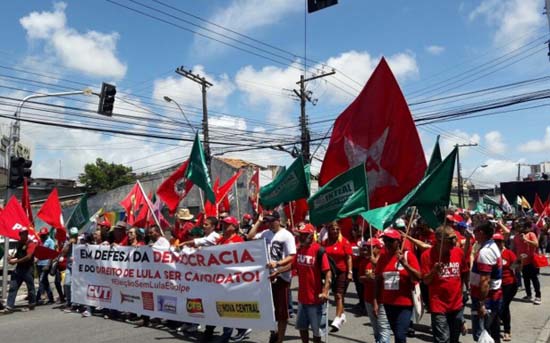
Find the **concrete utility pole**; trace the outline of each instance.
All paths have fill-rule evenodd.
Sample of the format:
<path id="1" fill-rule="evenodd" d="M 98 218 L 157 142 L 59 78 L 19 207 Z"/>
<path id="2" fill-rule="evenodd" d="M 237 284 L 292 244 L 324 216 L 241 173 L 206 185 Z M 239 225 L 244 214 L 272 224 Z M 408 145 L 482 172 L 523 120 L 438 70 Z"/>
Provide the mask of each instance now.
<path id="1" fill-rule="evenodd" d="M 461 168 L 459 156 L 459 148 L 476 146 L 479 144 L 475 143 L 470 143 L 472 144 L 457 144 L 454 146 L 458 148 L 457 153 L 457 177 L 458 189 L 459 207 L 463 209 L 464 207 L 464 201 L 463 182 L 461 174 Z"/>
<path id="2" fill-rule="evenodd" d="M 203 129 L 203 143 L 206 160 L 208 169 L 211 174 L 211 154 L 209 140 L 208 114 L 207 109 L 207 88 L 213 86 L 213 84 L 209 82 L 204 78 L 197 74 L 193 74 L 191 70 L 185 70 L 183 66 L 176 69 L 176 73 L 189 79 L 201 85 L 202 96 L 203 110 L 203 117 L 202 121 Z"/>
<path id="3" fill-rule="evenodd" d="M 308 121 L 306 113 L 306 100 L 314 105 L 315 105 L 318 99 L 311 99 L 311 92 L 305 90 L 305 83 L 316 79 L 328 76 L 335 74 L 334 70 L 330 72 L 318 75 L 305 79 L 304 75 L 300 75 L 300 81 L 295 83 L 300 85 L 300 91 L 293 90 L 300 100 L 301 114 L 300 118 L 301 136 L 301 152 L 304 159 L 304 163 L 310 163 L 311 158 L 310 151 L 310 134 L 308 126 Z"/>
<path id="4" fill-rule="evenodd" d="M 550 0 L 545 0 L 545 7 L 544 14 L 546 14 L 549 26 L 549 30 L 550 28 Z M 548 55 L 550 59 L 550 40 L 548 41 L 547 42 L 549 50 Z"/>

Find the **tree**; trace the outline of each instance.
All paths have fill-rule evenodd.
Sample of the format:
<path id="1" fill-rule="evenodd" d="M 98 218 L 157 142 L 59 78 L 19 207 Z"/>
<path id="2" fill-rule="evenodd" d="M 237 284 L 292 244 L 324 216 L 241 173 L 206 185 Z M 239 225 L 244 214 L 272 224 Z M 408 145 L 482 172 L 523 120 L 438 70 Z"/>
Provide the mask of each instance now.
<path id="1" fill-rule="evenodd" d="M 95 192 L 106 191 L 114 189 L 121 186 L 135 182 L 136 178 L 135 174 L 132 172 L 132 168 L 119 164 L 109 163 L 98 157 L 95 162 L 86 164 L 84 168 L 84 173 L 79 175 L 79 182 L 85 185 L 87 191 L 92 193 Z"/>

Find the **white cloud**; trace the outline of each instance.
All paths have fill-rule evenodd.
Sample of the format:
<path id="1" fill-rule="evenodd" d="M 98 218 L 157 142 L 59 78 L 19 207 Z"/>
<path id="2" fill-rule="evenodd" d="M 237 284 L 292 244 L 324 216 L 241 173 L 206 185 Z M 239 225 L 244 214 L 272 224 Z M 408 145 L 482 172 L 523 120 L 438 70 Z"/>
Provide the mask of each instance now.
<path id="1" fill-rule="evenodd" d="M 436 56 L 441 54 L 445 51 L 445 47 L 436 45 L 430 45 L 425 48 L 427 52 L 433 55 L 437 55 Z"/>
<path id="2" fill-rule="evenodd" d="M 531 140 L 526 143 L 519 146 L 518 150 L 522 152 L 534 153 L 541 152 L 547 152 L 550 148 L 550 126 L 546 126 L 545 133 L 544 137 L 540 140 Z"/>
<path id="3" fill-rule="evenodd" d="M 242 34 L 248 34 L 253 32 L 256 37 L 259 30 L 264 27 L 275 24 L 286 18 L 290 14 L 294 12 L 299 12 L 303 10 L 303 6 L 299 6 L 297 2 L 293 0 L 276 0 L 270 1 L 268 5 L 262 0 L 234 0 L 229 6 L 225 6 L 213 14 L 208 20 L 220 26 L 229 28 Z M 218 54 L 227 47 L 217 42 L 195 34 L 194 51 L 201 56 L 208 56 L 214 53 Z M 239 36 L 223 30 L 209 23 L 206 28 L 222 33 L 241 41 L 243 38 Z M 222 40 L 227 41 L 227 39 L 205 31 L 205 35 L 212 36 Z M 248 44 L 257 45 L 253 41 Z M 228 41 L 232 44 L 237 44 L 239 43 Z"/>
<path id="4" fill-rule="evenodd" d="M 485 139 L 487 143 L 487 147 L 490 152 L 496 154 L 500 154 L 504 153 L 506 149 L 506 145 L 503 142 L 501 133 L 498 131 L 491 131 L 485 135 Z"/>
<path id="5" fill-rule="evenodd" d="M 159 101 L 163 101 L 163 97 L 167 96 L 177 101 L 182 107 L 188 104 L 202 108 L 202 99 L 201 86 L 195 82 L 183 76 L 169 76 L 169 77 L 158 79 L 154 81 L 153 97 Z M 192 68 L 194 74 L 198 74 L 214 85 L 208 88 L 207 98 L 208 102 L 208 107 L 220 107 L 224 105 L 227 98 L 235 91 L 235 86 L 227 74 L 222 74 L 217 77 L 206 73 L 203 66 L 197 65 Z"/>
<path id="6" fill-rule="evenodd" d="M 29 40 L 45 42 L 44 53 L 48 58 L 51 53 L 66 67 L 94 77 L 110 77 L 118 80 L 126 74 L 127 66 L 116 57 L 116 47 L 119 36 L 117 32 L 106 34 L 91 30 L 85 33 L 81 33 L 74 29 L 67 26 L 65 11 L 67 5 L 62 2 L 54 3 L 54 12 L 33 12 L 20 19 L 20 24 L 26 29 Z"/>
<path id="7" fill-rule="evenodd" d="M 495 45 L 504 47 L 509 51 L 513 50 L 523 45 L 534 38 L 537 33 L 536 31 L 545 25 L 546 20 L 542 13 L 543 2 L 536 0 L 484 0 L 480 5 L 469 14 L 469 19 L 473 20 L 484 15 L 489 25 L 496 27 L 496 31 L 494 35 L 493 40 Z"/>
<path id="8" fill-rule="evenodd" d="M 442 156 L 445 156 L 450 153 L 456 144 L 480 143 L 480 136 L 476 133 L 470 134 L 458 129 L 454 129 L 456 130 L 451 131 L 450 135 L 442 136 L 440 139 L 440 145 Z M 460 151 L 461 158 L 469 154 L 469 148 L 462 148 Z"/>
<path id="9" fill-rule="evenodd" d="M 517 174 L 517 164 L 519 161 L 492 159 L 488 159 L 482 163 L 488 165 L 483 168 L 478 168 L 472 176 L 472 183 L 478 187 L 488 187 L 492 185 L 496 185 L 502 182 L 512 181 L 516 180 Z M 467 170 L 467 175 L 471 174 L 472 170 Z"/>

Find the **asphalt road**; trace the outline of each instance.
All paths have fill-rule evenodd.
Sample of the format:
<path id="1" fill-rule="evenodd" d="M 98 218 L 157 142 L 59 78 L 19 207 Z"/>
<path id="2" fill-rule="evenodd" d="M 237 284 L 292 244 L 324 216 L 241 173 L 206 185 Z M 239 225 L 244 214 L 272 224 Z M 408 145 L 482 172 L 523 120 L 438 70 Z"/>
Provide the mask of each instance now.
<path id="1" fill-rule="evenodd" d="M 78 314 L 68 314 L 56 309 L 56 305 L 40 306 L 33 311 L 25 312 L 24 301 L 18 301 L 18 311 L 12 314 L 4 315 L 0 314 L 0 334 L 1 342 L 26 342 L 49 343 L 67 342 L 90 343 L 130 341 L 134 343 L 147 342 L 174 342 L 178 341 L 189 342 L 194 342 L 198 341 L 198 336 L 181 336 L 171 332 L 164 328 L 137 328 L 133 325 L 120 321 L 103 319 L 100 315 L 84 318 Z M 538 306 L 518 300 L 525 295 L 524 291 L 518 292 L 517 298 L 512 304 L 512 326 L 513 342 L 536 342 L 539 335 L 543 329 L 550 316 L 550 268 L 544 268 L 541 276 L 543 304 Z M 351 284 L 348 299 L 349 307 L 347 311 L 348 321 L 340 332 L 330 334 L 328 342 L 374 342 L 368 317 L 355 315 L 350 310 L 351 306 L 356 303 L 355 287 Z M 416 325 L 416 337 L 409 340 L 411 342 L 431 342 L 429 315 L 425 315 L 420 324 Z M 293 328 L 295 320 L 291 318 L 285 342 L 300 342 L 298 331 Z M 254 331 L 245 342 L 268 342 L 268 336 L 267 332 Z M 474 342 L 470 334 L 461 338 L 461 342 Z M 25 294 L 21 290 L 18 299 L 22 298 Z M 332 319 L 334 307 L 330 306 L 331 317 Z M 466 309 L 466 318 L 469 319 L 469 309 Z M 221 327 L 216 332 L 219 338 Z M 296 288 L 293 295 L 296 296 Z"/>

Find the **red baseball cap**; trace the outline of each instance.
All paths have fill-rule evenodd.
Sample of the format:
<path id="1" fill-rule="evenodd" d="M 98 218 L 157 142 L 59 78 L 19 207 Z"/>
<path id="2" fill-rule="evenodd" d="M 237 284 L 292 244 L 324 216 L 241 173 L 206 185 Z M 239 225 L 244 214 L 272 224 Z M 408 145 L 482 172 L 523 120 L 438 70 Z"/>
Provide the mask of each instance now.
<path id="1" fill-rule="evenodd" d="M 496 241 L 497 240 L 504 241 L 504 237 L 503 235 L 499 233 L 495 233 L 492 237 L 492 239 Z"/>
<path id="2" fill-rule="evenodd" d="M 49 235 L 49 231 L 47 227 L 42 227 L 39 233 L 39 236 L 48 235 Z"/>
<path id="3" fill-rule="evenodd" d="M 223 218 L 223 222 L 224 222 L 231 225 L 238 226 L 238 220 L 234 217 L 230 216 L 226 216 L 228 217 Z"/>
<path id="4" fill-rule="evenodd" d="M 401 236 L 400 232 L 392 228 L 388 228 L 383 231 L 382 237 L 387 237 L 391 239 L 401 240 Z"/>
<path id="5" fill-rule="evenodd" d="M 384 244 L 383 243 L 380 239 L 376 238 L 370 238 L 362 245 L 365 246 L 370 247 L 371 245 L 380 248 L 382 248 Z"/>
<path id="6" fill-rule="evenodd" d="M 315 231 L 315 229 L 313 225 L 311 224 L 305 224 L 305 225 L 296 231 L 300 234 L 313 234 Z"/>
<path id="7" fill-rule="evenodd" d="M 250 214 L 246 213 L 243 215 L 243 219 L 247 220 L 251 220 L 252 218 L 252 216 Z"/>

